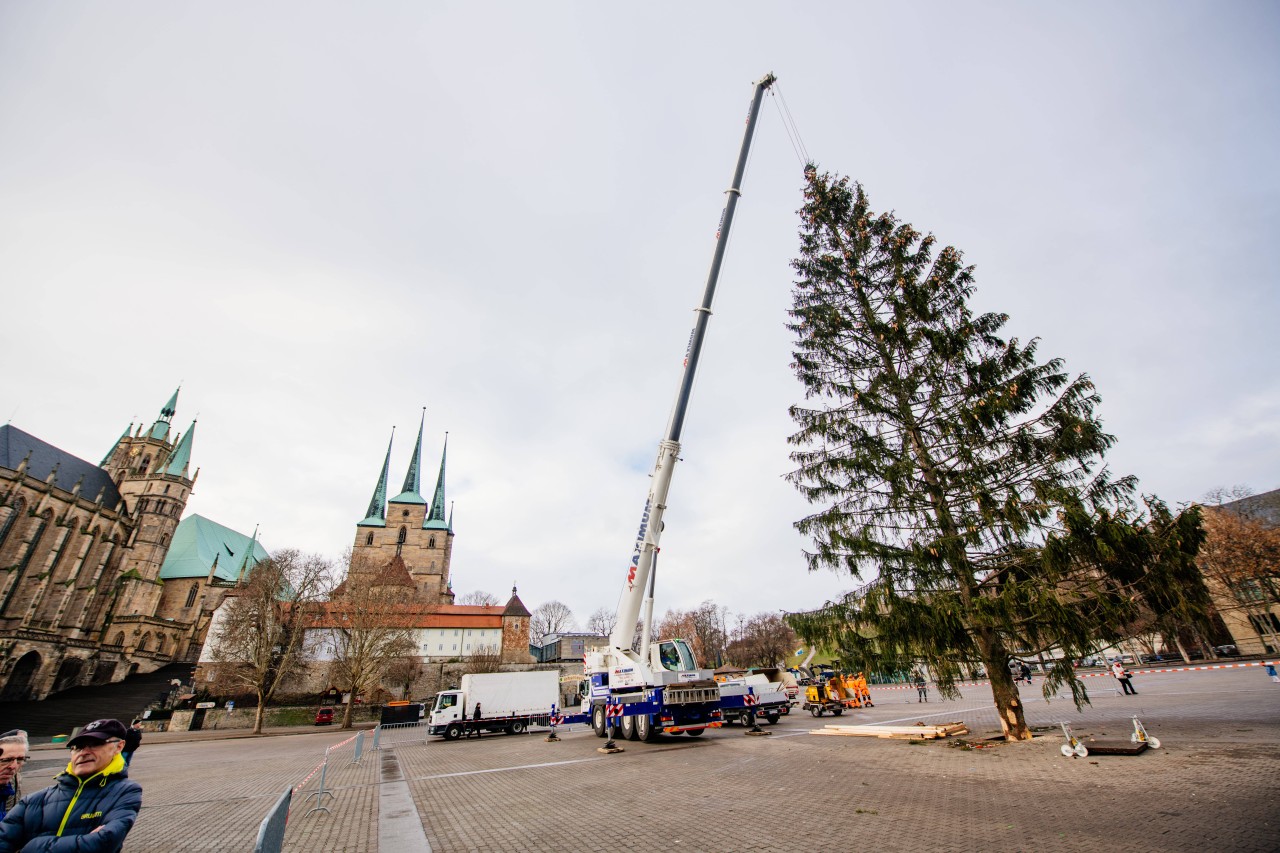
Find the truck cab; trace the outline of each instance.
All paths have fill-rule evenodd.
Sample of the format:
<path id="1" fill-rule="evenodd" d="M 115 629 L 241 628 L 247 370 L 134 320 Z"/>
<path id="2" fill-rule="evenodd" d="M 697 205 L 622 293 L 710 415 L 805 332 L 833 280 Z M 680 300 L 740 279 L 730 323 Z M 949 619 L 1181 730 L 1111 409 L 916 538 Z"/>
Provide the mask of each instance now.
<path id="1" fill-rule="evenodd" d="M 429 733 L 438 734 L 444 731 L 450 722 L 462 721 L 464 711 L 462 699 L 463 694 L 459 689 L 439 692 L 435 698 L 429 717 Z"/>

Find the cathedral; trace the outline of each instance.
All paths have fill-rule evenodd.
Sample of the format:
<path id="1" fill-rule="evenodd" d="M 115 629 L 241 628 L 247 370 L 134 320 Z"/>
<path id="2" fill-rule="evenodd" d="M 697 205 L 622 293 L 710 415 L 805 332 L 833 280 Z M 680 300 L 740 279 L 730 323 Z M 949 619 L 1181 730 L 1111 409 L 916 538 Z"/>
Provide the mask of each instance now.
<path id="1" fill-rule="evenodd" d="M 197 515 L 181 518 L 199 473 L 190 470 L 196 422 L 183 433 L 173 431 L 178 395 L 176 390 L 149 428 L 131 424 L 96 466 L 11 425 L 0 426 L 0 701 L 38 698 L 77 685 L 118 681 L 135 672 L 148 672 L 173 661 L 195 661 L 212 613 L 246 570 L 268 553 L 252 538 Z"/>
<path id="2" fill-rule="evenodd" d="M 208 646 L 219 609 L 255 564 L 270 556 L 258 539 L 196 514 L 183 515 L 200 472 L 191 468 L 196 422 L 180 433 L 173 430 L 178 398 L 176 390 L 150 426 L 130 424 L 96 465 L 10 425 L 0 426 L 0 701 L 38 699 L 73 686 L 112 682 L 174 662 L 209 662 Z M 500 653 L 504 663 L 528 663 L 528 612 L 513 589 L 506 606 L 455 605 L 450 573 L 454 534 L 445 496 L 446 445 L 430 503 L 423 497 L 421 485 L 423 429 L 421 425 L 401 492 L 387 499 L 390 444 L 366 514 L 357 524 L 348 576 L 333 594 L 336 602 L 350 583 L 394 589 L 423 658 L 450 659 L 483 652 Z"/>

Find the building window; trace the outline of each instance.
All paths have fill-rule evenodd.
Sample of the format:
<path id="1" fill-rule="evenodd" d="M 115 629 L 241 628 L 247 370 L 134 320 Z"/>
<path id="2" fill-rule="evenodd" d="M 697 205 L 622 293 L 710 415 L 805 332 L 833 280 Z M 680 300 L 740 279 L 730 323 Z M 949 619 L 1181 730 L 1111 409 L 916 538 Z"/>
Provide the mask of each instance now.
<path id="1" fill-rule="evenodd" d="M 368 546 L 373 546 L 374 535 L 371 530 L 367 535 L 365 544 Z"/>
<path id="2" fill-rule="evenodd" d="M 438 647 L 438 651 L 442 651 L 443 649 L 443 644 L 439 644 Z"/>
<path id="3" fill-rule="evenodd" d="M 195 602 L 196 597 L 198 593 L 199 587 L 199 583 L 194 583 L 190 588 L 185 605 L 186 609 L 192 607 Z"/>
<path id="4" fill-rule="evenodd" d="M 164 488 L 164 493 L 169 495 L 170 487 L 167 483 Z"/>
<path id="5" fill-rule="evenodd" d="M 402 526 L 399 530 L 397 541 L 397 544 L 402 544 L 406 541 L 407 533 L 406 527 Z"/>
<path id="6" fill-rule="evenodd" d="M 436 541 L 434 535 L 429 537 L 428 544 L 428 548 L 436 548 Z"/>
<path id="7" fill-rule="evenodd" d="M 0 508 L 0 547 L 2 547 L 9 533 L 25 506 L 25 502 L 20 496 L 13 501 L 11 506 Z"/>

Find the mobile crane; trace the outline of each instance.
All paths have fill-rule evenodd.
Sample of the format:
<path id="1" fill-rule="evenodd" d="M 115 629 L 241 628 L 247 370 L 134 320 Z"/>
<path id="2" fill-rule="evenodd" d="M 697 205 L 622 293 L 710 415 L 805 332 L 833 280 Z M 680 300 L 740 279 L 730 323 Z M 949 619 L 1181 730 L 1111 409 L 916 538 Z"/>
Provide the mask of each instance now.
<path id="1" fill-rule="evenodd" d="M 695 736 L 723 724 L 720 692 L 710 670 L 699 669 L 689 644 L 680 638 L 652 642 L 652 608 L 656 558 L 673 470 L 679 455 L 681 434 L 715 292 L 762 99 L 776 78 L 770 73 L 756 83 L 732 183 L 728 190 L 710 270 L 687 350 L 683 375 L 665 437 L 660 441 L 650 487 L 618 604 L 617 619 L 607 646 L 592 649 L 585 654 L 582 711 L 588 715 L 597 736 L 651 741 L 659 732 Z M 631 649 L 634 630 L 643 605 L 644 615 L 639 653 Z"/>

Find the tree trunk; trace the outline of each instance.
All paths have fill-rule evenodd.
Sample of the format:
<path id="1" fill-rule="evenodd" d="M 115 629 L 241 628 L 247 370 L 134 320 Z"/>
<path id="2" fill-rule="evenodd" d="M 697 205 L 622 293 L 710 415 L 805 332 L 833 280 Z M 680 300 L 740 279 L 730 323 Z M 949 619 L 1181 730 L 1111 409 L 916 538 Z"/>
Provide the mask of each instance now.
<path id="1" fill-rule="evenodd" d="M 986 631 L 980 631 L 978 637 L 980 647 L 991 685 L 993 697 L 1004 736 L 1007 741 L 1030 740 L 1033 736 L 1026 723 L 1023 705 L 1008 665 L 1009 655 L 1001 642 Z"/>
<path id="2" fill-rule="evenodd" d="M 262 734 L 265 717 L 265 708 L 266 704 L 263 695 L 259 691 L 257 707 L 255 710 L 255 715 L 253 731 L 254 734 Z"/>
<path id="3" fill-rule="evenodd" d="M 342 729 L 348 729 L 352 728 L 352 707 L 355 697 L 356 690 L 352 688 L 349 693 L 344 708 L 341 726 Z"/>
<path id="4" fill-rule="evenodd" d="M 1181 657 L 1184 663 L 1190 664 L 1191 660 L 1188 653 L 1179 636 L 1175 632 L 1174 637 L 1174 641 L 1177 647 Z"/>

